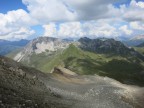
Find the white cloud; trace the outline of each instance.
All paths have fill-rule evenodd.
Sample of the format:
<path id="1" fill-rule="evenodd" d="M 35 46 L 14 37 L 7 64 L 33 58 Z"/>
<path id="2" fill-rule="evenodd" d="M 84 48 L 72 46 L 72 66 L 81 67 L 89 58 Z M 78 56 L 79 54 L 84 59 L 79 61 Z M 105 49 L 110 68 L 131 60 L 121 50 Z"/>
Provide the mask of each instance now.
<path id="1" fill-rule="evenodd" d="M 56 25 L 53 23 L 51 23 L 47 25 L 43 25 L 43 27 L 45 30 L 44 36 L 56 36 L 57 34 L 56 35 L 57 30 L 56 29 Z"/>
<path id="2" fill-rule="evenodd" d="M 83 24 L 84 31 L 85 31 L 88 33 L 86 34 L 91 36 L 98 37 L 116 37 L 120 34 L 117 32 L 117 29 L 111 25 L 107 23 L 104 23 L 100 21 L 101 22 L 96 21 L 98 22 L 95 21 L 93 22 L 88 22 Z"/>
<path id="3" fill-rule="evenodd" d="M 135 21 L 136 22 L 130 22 L 130 26 L 132 29 L 139 30 L 144 30 L 144 23 L 139 22 Z"/>
<path id="4" fill-rule="evenodd" d="M 53 21 L 61 21 L 70 20 L 74 20 L 76 17 L 75 13 L 72 12 L 68 10 L 67 6 L 64 4 L 62 0 L 23 0 L 23 3 L 27 5 L 28 10 L 30 11 L 30 15 L 34 18 L 36 19 L 41 23 L 43 23 Z"/>
<path id="5" fill-rule="evenodd" d="M 37 19 L 40 23 L 46 25 L 44 26 L 45 31 L 44 35 L 50 36 L 69 37 L 74 37 L 78 36 L 79 37 L 91 35 L 89 36 L 100 36 L 111 37 L 111 36 L 115 37 L 123 35 L 131 35 L 134 31 L 133 32 L 134 27 L 132 27 L 133 26 L 125 23 L 128 21 L 137 21 L 138 19 L 139 22 L 143 21 L 144 16 L 143 12 L 144 12 L 143 4 L 144 2 L 137 2 L 134 0 L 131 1 L 129 5 L 121 5 L 119 9 L 111 4 L 117 1 L 113 0 L 108 0 L 110 1 L 102 0 L 40 0 L 42 1 L 36 0 L 23 0 L 23 2 L 27 5 L 29 12 L 29 13 L 33 18 Z M 57 28 L 55 24 L 56 23 L 51 23 L 47 25 L 45 24 L 51 22 L 55 22 L 56 22 L 59 21 L 73 21 L 71 22 L 65 22 L 60 24 L 58 30 Z M 80 23 L 81 19 L 86 21 L 84 23 Z M 92 24 L 90 20 L 95 20 L 93 24 Z M 121 22 L 125 24 L 127 25 L 124 25 L 120 24 Z M 122 26 L 118 28 L 117 30 L 117 26 Z M 129 25 L 131 28 L 128 28 Z M 140 26 L 139 29 L 140 31 Z"/>
<path id="6" fill-rule="evenodd" d="M 110 17 L 109 11 L 110 13 L 111 11 L 110 4 L 114 3 L 116 1 L 114 0 L 78 0 L 40 0 L 23 0 L 23 3 L 28 6 L 27 7 L 29 11 L 31 16 L 35 18 L 42 23 L 47 23 L 51 21 L 70 21 L 87 20 L 92 20 L 97 19 Z"/>
<path id="7" fill-rule="evenodd" d="M 129 6 L 123 5 L 122 5 L 120 9 L 121 13 L 122 16 L 123 14 L 123 18 L 128 21 L 144 21 L 144 2 L 137 2 L 134 0 L 131 1 Z"/>
<path id="8" fill-rule="evenodd" d="M 82 26 L 80 22 L 70 22 L 68 23 L 64 23 L 59 25 L 58 35 L 62 37 L 80 37 L 86 34 L 85 33 L 84 31 L 83 31 L 81 26 Z"/>
<path id="9" fill-rule="evenodd" d="M 20 38 L 25 38 L 29 35 L 31 35 L 35 32 L 32 30 L 31 30 L 29 26 L 35 24 L 33 23 L 37 23 L 35 21 L 31 19 L 31 18 L 27 12 L 21 9 L 14 11 L 10 11 L 6 14 L 4 14 L 0 13 L 0 39 L 5 39 Z"/>
<path id="10" fill-rule="evenodd" d="M 144 9 L 144 2 L 141 1 L 137 2 L 134 0 L 131 1 L 129 5 L 121 5 L 120 8 L 114 7 L 112 4 L 121 0 L 115 1 L 117 0 L 40 0 L 42 1 L 36 0 L 23 0 L 23 2 L 27 7 L 31 16 L 32 17 L 36 19 L 41 23 L 48 23 L 52 21 L 54 22 L 57 21 L 70 21 L 89 20 L 94 20 L 108 18 L 123 18 L 129 21 L 140 20 L 144 20 L 144 13 L 143 15 Z"/>
<path id="11" fill-rule="evenodd" d="M 144 2 L 142 1 L 136 2 L 136 0 L 131 0 L 130 4 L 128 5 L 122 5 L 118 8 L 112 4 L 121 0 L 65 0 L 22 0 L 25 5 L 26 5 L 29 12 L 23 11 L 25 10 L 19 9 L 14 11 L 10 11 L 6 14 L 4 14 L 0 13 L 0 37 L 1 39 L 6 38 L 26 38 L 29 36 L 34 34 L 34 32 L 31 28 L 31 26 L 39 24 L 40 25 L 45 25 L 42 27 L 46 30 L 45 31 L 44 35 L 48 36 L 67 37 L 81 37 L 85 36 L 98 37 L 102 36 L 103 37 L 117 37 L 122 35 L 129 36 L 133 34 L 131 33 L 142 33 L 144 25 L 144 24 L 142 24 L 144 21 Z M 58 22 L 61 24 L 58 24 L 54 22 Z"/>
<path id="12" fill-rule="evenodd" d="M 18 29 L 7 34 L 3 36 L 0 36 L 0 39 L 5 39 L 8 40 L 6 39 L 11 40 L 24 39 L 25 39 L 34 34 L 35 32 L 35 31 L 28 28 L 24 28 L 22 27 Z"/>
<path id="13" fill-rule="evenodd" d="M 144 2 L 141 2 L 141 1 L 136 4 L 136 5 L 141 8 L 144 8 Z"/>
<path id="14" fill-rule="evenodd" d="M 84 35 L 84 31 L 82 31 L 81 24 L 80 22 L 64 22 L 66 23 L 61 23 L 58 28 L 57 30 L 56 25 L 55 23 L 51 23 L 47 25 L 45 25 L 43 26 L 45 30 L 44 36 L 59 37 L 76 37 L 83 36 Z"/>
<path id="15" fill-rule="evenodd" d="M 108 24 L 104 23 L 102 23 L 94 21 L 89 21 L 81 23 L 79 22 L 70 22 L 62 23 L 58 25 L 57 24 L 58 28 L 56 28 L 56 25 L 49 23 L 51 24 L 45 25 L 43 26 L 45 30 L 45 31 L 44 35 L 46 36 L 55 37 L 59 37 L 63 38 L 70 37 L 76 38 L 88 36 L 91 37 L 115 37 L 119 36 L 119 33 L 116 28 Z"/>
<path id="16" fill-rule="evenodd" d="M 137 2 L 136 0 L 131 0 L 129 5 L 121 5 L 120 8 L 113 6 L 113 3 L 120 2 L 122 1 L 120 0 L 78 0 L 36 0 L 22 0 L 25 5 L 26 5 L 30 15 L 31 15 L 31 17 L 39 21 L 39 23 L 43 24 L 51 22 L 62 21 L 71 21 L 88 20 L 92 20 L 112 18 L 119 18 L 124 19 L 128 21 L 144 21 L 144 13 L 143 15 L 144 9 L 144 2 L 142 1 Z"/>
<path id="17" fill-rule="evenodd" d="M 134 32 L 132 30 L 128 29 L 128 26 L 126 25 L 122 26 L 118 29 L 121 30 L 124 34 L 129 35 L 130 35 Z"/>

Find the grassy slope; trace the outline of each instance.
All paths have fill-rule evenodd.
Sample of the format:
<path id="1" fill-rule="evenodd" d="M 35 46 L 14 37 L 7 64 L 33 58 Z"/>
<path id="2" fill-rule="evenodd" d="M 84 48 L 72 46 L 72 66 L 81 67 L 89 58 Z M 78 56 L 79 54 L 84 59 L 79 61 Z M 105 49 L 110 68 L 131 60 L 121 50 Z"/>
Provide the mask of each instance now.
<path id="1" fill-rule="evenodd" d="M 37 55 L 33 54 L 30 59 L 30 63 L 23 63 L 23 64 L 34 67 L 44 72 L 49 72 L 55 67 L 60 65 L 69 69 L 77 73 L 82 75 L 84 74 L 88 75 L 89 74 L 98 74 L 98 75 L 111 77 L 118 80 L 122 82 L 134 83 L 139 84 L 139 85 L 143 83 L 144 86 L 144 79 L 140 74 L 140 72 L 144 71 L 144 67 L 142 66 L 141 65 L 139 60 L 133 57 L 122 57 L 114 55 L 110 55 L 98 54 L 86 51 L 84 51 L 78 48 L 73 45 L 70 45 L 70 47 L 63 51 L 58 51 L 48 56 L 44 53 Z"/>
<path id="2" fill-rule="evenodd" d="M 134 47 L 134 49 L 144 55 L 144 47 Z"/>
<path id="3" fill-rule="evenodd" d="M 64 53 L 58 55 L 41 67 L 41 70 L 46 71 L 51 70 L 54 66 L 61 65 L 79 74 L 98 74 L 98 75 L 111 77 L 125 83 L 130 83 L 135 84 L 144 85 L 144 81 L 143 77 L 139 74 L 144 70 L 144 67 L 140 64 L 138 59 L 131 57 L 123 57 L 117 56 L 111 55 L 113 56 L 108 55 L 96 54 L 91 52 L 83 51 L 79 49 L 73 45 L 72 45 L 67 49 L 63 52 Z"/>

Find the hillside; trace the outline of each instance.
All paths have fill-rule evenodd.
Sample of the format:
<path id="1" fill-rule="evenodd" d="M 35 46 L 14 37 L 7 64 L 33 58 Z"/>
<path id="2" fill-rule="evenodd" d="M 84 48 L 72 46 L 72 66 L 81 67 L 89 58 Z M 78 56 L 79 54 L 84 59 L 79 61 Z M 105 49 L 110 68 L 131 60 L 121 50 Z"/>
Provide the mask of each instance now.
<path id="1" fill-rule="evenodd" d="M 48 56 L 49 56 L 58 51 L 59 50 L 61 51 L 62 50 L 66 48 L 67 48 L 70 43 L 69 41 L 63 40 L 57 38 L 49 37 L 40 37 L 38 38 L 37 38 L 31 41 L 26 45 L 28 46 L 25 46 L 23 50 L 18 53 L 14 58 L 14 60 L 18 61 L 18 62 L 22 61 L 20 62 L 31 62 L 30 58 L 31 60 L 31 56 L 32 57 L 36 55 L 40 55 L 40 57 L 42 53 L 44 53 Z"/>
<path id="2" fill-rule="evenodd" d="M 4 57 L 0 57 L 0 108 L 42 108 L 57 108 L 55 107 L 64 108 L 68 108 L 68 106 L 63 104 L 60 99 L 61 99 L 59 95 L 58 95 L 44 84 L 44 79 L 49 79 L 50 77 L 50 75 L 44 74 L 41 72 L 35 69 L 26 67 L 10 59 Z"/>
<path id="3" fill-rule="evenodd" d="M 54 51 L 48 48 L 52 46 L 47 47 L 48 49 L 40 53 L 32 53 L 36 51 L 37 51 L 37 47 L 30 47 L 35 45 L 37 45 L 32 43 L 38 43 L 36 42 L 40 40 L 33 41 L 24 48 L 25 49 L 19 52 L 23 54 L 28 54 L 24 56 L 23 55 L 20 61 L 20 62 L 26 65 L 27 66 L 33 67 L 47 73 L 51 73 L 55 67 L 59 66 L 64 67 L 70 70 L 75 72 L 80 75 L 91 75 L 98 74 L 96 75 L 107 76 L 113 78 L 124 83 L 142 85 L 144 85 L 143 80 L 144 82 L 144 77 L 143 73 L 144 69 L 143 55 L 139 53 L 133 49 L 131 49 L 122 44 L 121 42 L 110 39 L 103 40 L 99 39 L 93 40 L 86 38 L 82 38 L 78 41 L 80 42 L 75 42 L 71 44 L 66 42 L 67 47 L 61 49 L 61 47 Z M 65 45 L 62 41 L 59 42 Z M 53 41 L 57 43 L 59 43 L 57 41 Z M 33 50 L 28 50 L 28 49 L 32 49 Z M 41 41 L 43 41 L 42 38 Z"/>
<path id="4" fill-rule="evenodd" d="M 134 47 L 136 51 L 137 51 L 143 55 L 144 55 L 144 47 Z"/>
<path id="5" fill-rule="evenodd" d="M 144 42 L 140 44 L 135 47 L 134 46 L 135 50 L 144 55 Z"/>
<path id="6" fill-rule="evenodd" d="M 4 57 L 0 57 L 0 108 L 95 108 L 95 106 L 99 106 L 97 107 L 102 108 L 107 105 L 107 108 L 121 108 L 123 105 L 123 108 L 128 108 L 135 107 L 142 108 L 144 98 L 142 97 L 144 93 L 143 88 L 139 87 L 135 87 L 127 85 L 124 85 L 112 79 L 104 77 L 100 77 L 95 75 L 91 76 L 89 75 L 83 76 L 79 76 L 77 75 L 73 72 L 67 69 L 61 67 L 53 69 L 53 74 L 46 74 L 39 71 L 33 68 L 26 67 L 10 59 Z"/>
<path id="7" fill-rule="evenodd" d="M 144 42 L 138 45 L 136 46 L 139 47 L 144 47 Z"/>
<path id="8" fill-rule="evenodd" d="M 96 74 L 102 76 L 107 76 L 115 79 L 124 83 L 144 85 L 144 83 L 142 83 L 144 80 L 144 74 L 143 76 L 144 67 L 141 63 L 144 63 L 142 62 L 140 63 L 139 59 L 132 57 L 127 56 L 127 57 L 116 56 L 112 56 L 108 54 L 107 55 L 103 54 L 96 54 L 91 52 L 85 51 L 79 50 L 81 49 L 74 47 L 76 46 L 71 45 L 63 54 L 60 58 L 61 62 L 64 66 L 66 68 L 76 72 L 79 74 L 85 74 L 87 75 L 92 74 Z M 48 67 L 47 65 L 44 67 Z"/>
<path id="9" fill-rule="evenodd" d="M 73 45 L 70 45 L 69 48 L 65 49 L 63 52 L 59 52 L 54 54 L 50 56 L 47 56 L 43 53 L 39 55 L 33 55 L 30 61 L 32 62 L 28 63 L 24 63 L 25 65 L 34 67 L 44 72 L 48 72 L 48 73 L 52 71 L 54 67 L 61 66 L 66 68 L 77 73 L 77 74 L 81 75 L 85 74 L 86 75 L 92 75 L 96 74 L 102 76 L 107 76 L 115 79 L 124 83 L 140 85 L 144 85 L 143 80 L 144 82 L 143 70 L 144 72 L 144 66 L 142 66 L 142 64 L 143 62 L 137 58 L 131 56 L 124 57 L 116 55 L 102 54 L 97 54 L 92 52 L 84 51 Z"/>

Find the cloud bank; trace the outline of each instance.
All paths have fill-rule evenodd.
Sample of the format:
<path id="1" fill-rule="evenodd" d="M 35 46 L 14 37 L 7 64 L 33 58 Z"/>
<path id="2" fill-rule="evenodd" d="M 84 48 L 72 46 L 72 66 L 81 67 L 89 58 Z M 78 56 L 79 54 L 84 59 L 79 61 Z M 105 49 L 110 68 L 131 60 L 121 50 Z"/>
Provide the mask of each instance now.
<path id="1" fill-rule="evenodd" d="M 22 9 L 14 10 L 15 11 L 10 11 L 6 14 L 0 13 L 0 38 L 2 39 L 21 38 L 27 38 L 32 35 L 36 35 L 36 31 L 32 30 L 31 26 L 41 25 L 44 29 L 45 30 L 43 34 L 43 35 L 47 36 L 58 37 L 66 38 L 64 37 L 81 37 L 85 36 L 94 37 L 108 37 L 133 36 L 137 34 L 142 34 L 144 29 L 144 13 L 143 15 L 144 9 L 144 1 L 140 1 L 138 2 L 135 0 L 131 0 L 129 4 L 127 4 L 124 2 L 118 6 L 114 5 L 115 4 L 119 2 L 121 2 L 121 0 L 22 0 L 22 1 L 27 7 L 28 12 Z"/>

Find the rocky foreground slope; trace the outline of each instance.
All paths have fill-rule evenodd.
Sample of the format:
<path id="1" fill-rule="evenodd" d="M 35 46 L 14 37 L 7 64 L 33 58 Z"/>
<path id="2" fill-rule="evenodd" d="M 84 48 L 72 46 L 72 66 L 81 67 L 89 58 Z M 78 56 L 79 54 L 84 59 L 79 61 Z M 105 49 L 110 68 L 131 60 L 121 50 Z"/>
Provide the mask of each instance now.
<path id="1" fill-rule="evenodd" d="M 37 70 L 30 68 L 24 67 L 24 66 L 9 59 L 8 58 L 0 57 L 0 108 L 54 108 L 56 107 L 63 108 L 67 107 L 61 102 L 61 100 L 60 96 L 52 91 L 51 90 L 50 88 L 46 87 L 46 86 L 42 80 L 42 79 L 47 78 L 48 81 L 49 77 L 49 76 L 46 75 Z"/>
<path id="2" fill-rule="evenodd" d="M 0 108 L 143 108 L 144 94 L 144 88 L 140 87 L 125 85 L 106 77 L 100 77 L 95 75 L 93 76 L 87 75 L 86 77 L 85 75 L 79 76 L 68 70 L 61 67 L 58 67 L 54 69 L 52 74 L 46 74 L 42 73 L 39 71 L 32 68 L 29 68 L 22 65 L 7 58 L 1 57 L 0 58 Z"/>

